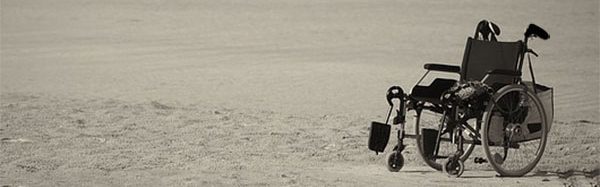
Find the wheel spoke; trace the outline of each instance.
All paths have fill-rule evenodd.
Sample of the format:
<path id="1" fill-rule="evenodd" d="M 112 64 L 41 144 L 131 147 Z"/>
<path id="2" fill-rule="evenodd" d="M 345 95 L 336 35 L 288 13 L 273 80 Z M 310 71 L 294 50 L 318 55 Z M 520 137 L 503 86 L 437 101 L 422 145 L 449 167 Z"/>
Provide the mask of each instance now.
<path id="1" fill-rule="evenodd" d="M 541 121 L 541 133 L 539 138 L 533 138 L 528 126 L 529 121 L 538 119 L 531 116 L 536 116 L 543 117 L 544 113 L 540 102 L 533 93 L 517 85 L 509 85 L 499 90 L 494 97 L 496 102 L 485 112 L 484 121 L 484 129 L 486 129 L 482 135 L 483 139 L 488 142 L 483 143 L 484 150 L 492 166 L 499 174 L 507 176 L 521 176 L 530 171 L 539 161 L 546 143 L 547 132 L 544 127 L 548 126 L 544 120 Z M 492 120 L 492 116 L 497 116 L 494 111 L 499 111 L 504 120 Z M 505 141 L 500 145 L 490 143 L 498 143 L 498 141 Z M 492 139 L 500 135 L 500 140 Z M 503 130 L 498 132 L 501 125 Z"/>

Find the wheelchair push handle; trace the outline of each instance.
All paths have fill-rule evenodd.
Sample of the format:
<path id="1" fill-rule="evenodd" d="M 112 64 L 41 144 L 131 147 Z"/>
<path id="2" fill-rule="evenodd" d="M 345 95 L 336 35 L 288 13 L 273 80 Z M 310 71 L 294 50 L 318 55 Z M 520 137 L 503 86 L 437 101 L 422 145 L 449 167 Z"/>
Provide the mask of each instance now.
<path id="1" fill-rule="evenodd" d="M 532 24 L 529 25 L 524 34 L 525 40 L 525 46 L 527 46 L 527 41 L 528 43 L 529 38 L 533 38 L 537 37 L 543 39 L 541 40 L 546 40 L 550 38 L 550 36 L 547 31 L 540 27 L 532 23 Z M 532 49 L 527 47 L 525 52 L 531 54 L 532 54 L 536 57 L 540 56 Z"/>
<path id="2" fill-rule="evenodd" d="M 546 40 L 550 38 L 550 36 L 547 31 L 546 31 L 542 28 L 532 23 L 532 24 L 529 25 L 524 34 L 526 39 L 533 37 L 538 37 L 544 40 Z"/>

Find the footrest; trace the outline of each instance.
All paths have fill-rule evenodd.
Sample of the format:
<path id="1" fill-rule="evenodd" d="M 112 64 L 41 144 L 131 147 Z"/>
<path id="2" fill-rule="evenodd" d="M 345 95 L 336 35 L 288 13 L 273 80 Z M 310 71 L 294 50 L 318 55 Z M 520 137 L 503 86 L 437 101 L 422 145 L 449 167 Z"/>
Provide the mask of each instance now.
<path id="1" fill-rule="evenodd" d="M 376 122 L 375 121 L 371 123 L 369 137 L 368 145 L 369 149 L 376 152 L 377 153 L 383 152 L 384 151 L 389 139 L 390 133 L 390 125 L 384 123 Z"/>

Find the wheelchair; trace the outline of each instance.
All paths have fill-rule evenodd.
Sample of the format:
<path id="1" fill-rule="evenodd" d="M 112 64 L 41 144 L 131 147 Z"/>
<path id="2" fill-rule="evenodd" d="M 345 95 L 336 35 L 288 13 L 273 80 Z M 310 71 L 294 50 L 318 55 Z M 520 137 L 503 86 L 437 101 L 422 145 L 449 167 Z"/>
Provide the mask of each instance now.
<path id="1" fill-rule="evenodd" d="M 468 37 L 461 66 L 428 63 L 424 65 L 425 73 L 408 94 L 399 86 L 391 86 L 385 96 L 390 107 L 385 123 L 373 121 L 370 126 L 369 149 L 378 153 L 383 152 L 388 143 L 393 125 L 395 127 L 397 143 L 387 158 L 387 167 L 389 171 L 396 172 L 400 171 L 404 164 L 402 152 L 405 148 L 404 138 L 415 139 L 418 153 L 427 165 L 436 170 L 445 172 L 449 177 L 460 177 L 465 169 L 464 163 L 478 145 L 483 147 L 486 158 L 478 157 L 474 159 L 475 163 L 489 163 L 500 176 L 517 177 L 525 175 L 535 167 L 542 157 L 553 118 L 553 89 L 536 83 L 530 56 L 539 56 L 527 44 L 529 40 L 535 37 L 547 40 L 550 36 L 545 30 L 534 24 L 530 24 L 524 34 L 524 40 L 509 42 L 498 41 L 496 36 L 500 35 L 500 28 L 491 21 L 483 20 L 477 25 L 474 36 Z M 431 71 L 443 72 L 459 75 L 459 79 L 435 78 L 429 86 L 420 84 Z M 414 126 L 414 133 L 406 132 L 406 116 L 413 112 Z M 522 80 L 522 73 L 526 57 L 531 81 Z"/>

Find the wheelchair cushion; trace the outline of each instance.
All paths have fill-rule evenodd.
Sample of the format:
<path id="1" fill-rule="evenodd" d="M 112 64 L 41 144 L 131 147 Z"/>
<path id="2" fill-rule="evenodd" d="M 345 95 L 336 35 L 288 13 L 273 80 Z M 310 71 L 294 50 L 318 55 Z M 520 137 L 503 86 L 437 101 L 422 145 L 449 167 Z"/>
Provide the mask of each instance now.
<path id="1" fill-rule="evenodd" d="M 453 86 L 454 86 L 457 81 L 456 80 L 448 79 L 437 78 L 428 86 L 423 86 L 417 85 L 413 88 L 411 93 L 411 97 L 419 101 L 429 102 L 435 104 L 440 104 L 441 102 L 441 98 L 442 94 Z"/>
<path id="2" fill-rule="evenodd" d="M 446 92 L 442 98 L 443 103 L 455 106 L 459 106 L 468 107 L 476 111 L 481 111 L 485 109 L 484 103 L 490 99 L 494 91 L 491 87 L 485 84 L 478 81 L 470 81 L 466 82 L 461 82 L 452 87 Z"/>

